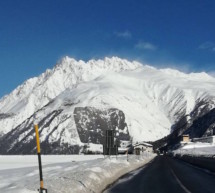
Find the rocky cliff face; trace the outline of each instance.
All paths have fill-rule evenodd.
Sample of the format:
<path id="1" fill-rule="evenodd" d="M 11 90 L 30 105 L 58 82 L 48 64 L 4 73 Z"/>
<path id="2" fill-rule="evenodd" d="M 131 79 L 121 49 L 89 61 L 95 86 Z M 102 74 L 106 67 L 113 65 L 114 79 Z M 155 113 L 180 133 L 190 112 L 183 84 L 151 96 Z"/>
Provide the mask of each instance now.
<path id="1" fill-rule="evenodd" d="M 101 110 L 95 108 L 89 107 L 81 108 L 83 107 L 76 107 L 74 112 L 74 116 L 77 130 L 81 141 L 85 143 L 92 142 L 90 143 L 100 144 L 104 144 L 105 134 L 105 132 L 107 129 L 116 131 L 115 132 L 115 137 L 120 140 L 130 140 L 127 124 L 125 121 L 125 116 L 124 114 L 121 110 L 112 108 L 113 109 Z"/>

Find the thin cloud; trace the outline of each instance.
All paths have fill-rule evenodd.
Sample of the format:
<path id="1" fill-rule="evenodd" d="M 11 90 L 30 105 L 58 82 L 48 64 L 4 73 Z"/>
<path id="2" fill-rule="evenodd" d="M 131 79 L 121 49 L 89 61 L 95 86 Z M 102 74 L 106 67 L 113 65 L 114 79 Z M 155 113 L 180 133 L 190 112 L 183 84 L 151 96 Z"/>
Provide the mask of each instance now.
<path id="1" fill-rule="evenodd" d="M 206 50 L 215 51 L 215 43 L 208 41 L 203 43 L 197 48 L 204 50 Z"/>
<path id="2" fill-rule="evenodd" d="M 192 72 L 192 69 L 190 64 L 181 62 L 176 63 L 172 62 L 164 62 L 166 63 L 162 62 L 162 63 L 157 62 L 157 64 L 155 66 L 160 69 L 166 69 L 171 68 L 169 69 L 177 70 L 181 72 L 185 73 L 189 74 L 188 73 Z"/>
<path id="3" fill-rule="evenodd" d="M 126 30 L 127 31 L 119 32 L 114 32 L 114 34 L 118 37 L 127 39 L 132 37 L 132 35 L 130 31 Z"/>
<path id="4" fill-rule="evenodd" d="M 139 41 L 135 46 L 135 48 L 139 49 L 150 50 L 157 50 L 157 46 L 154 45 L 154 44 L 147 42 Z"/>
<path id="5" fill-rule="evenodd" d="M 210 74 L 209 75 L 215 78 L 215 71 L 211 71 L 206 73 Z"/>

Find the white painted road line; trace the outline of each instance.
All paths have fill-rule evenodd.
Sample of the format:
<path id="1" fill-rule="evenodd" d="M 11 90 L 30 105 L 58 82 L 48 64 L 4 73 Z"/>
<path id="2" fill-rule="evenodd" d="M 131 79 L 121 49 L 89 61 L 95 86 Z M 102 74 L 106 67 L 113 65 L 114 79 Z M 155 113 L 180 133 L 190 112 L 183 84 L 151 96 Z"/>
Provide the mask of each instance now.
<path id="1" fill-rule="evenodd" d="M 193 193 L 187 189 L 178 178 L 173 170 L 171 168 L 171 171 L 176 180 L 183 190 L 187 193 Z"/>

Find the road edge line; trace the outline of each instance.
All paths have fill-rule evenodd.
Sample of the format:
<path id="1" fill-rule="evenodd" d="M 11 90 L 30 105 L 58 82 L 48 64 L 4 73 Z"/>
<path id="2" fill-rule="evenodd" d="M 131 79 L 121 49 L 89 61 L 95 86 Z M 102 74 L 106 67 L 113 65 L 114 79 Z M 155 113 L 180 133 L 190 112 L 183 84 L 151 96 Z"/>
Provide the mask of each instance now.
<path id="1" fill-rule="evenodd" d="M 183 190 L 187 193 L 193 193 L 187 189 L 182 183 L 177 176 L 173 170 L 172 168 L 171 171 L 176 180 Z"/>

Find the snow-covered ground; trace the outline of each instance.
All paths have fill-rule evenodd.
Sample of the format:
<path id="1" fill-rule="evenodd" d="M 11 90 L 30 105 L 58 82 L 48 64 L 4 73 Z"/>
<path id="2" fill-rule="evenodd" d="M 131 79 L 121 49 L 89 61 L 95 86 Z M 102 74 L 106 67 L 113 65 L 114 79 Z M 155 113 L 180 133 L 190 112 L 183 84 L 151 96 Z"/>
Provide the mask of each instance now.
<path id="1" fill-rule="evenodd" d="M 122 175 L 143 165 L 153 159 L 155 155 L 150 153 L 139 156 L 129 155 L 127 162 L 127 156 L 109 157 L 104 158 L 103 156 L 92 155 L 90 156 L 79 155 L 63 156 L 59 155 L 51 156 L 42 156 L 43 163 L 44 185 L 48 190 L 49 193 L 71 193 L 100 192 L 109 184 L 113 182 Z M 39 186 L 39 178 L 37 162 L 37 156 L 0 156 L 0 192 L 9 193 L 36 193 Z"/>
<path id="2" fill-rule="evenodd" d="M 207 157 L 211 157 L 215 156 L 215 144 L 210 143 L 206 143 L 197 142 L 193 143 L 189 143 L 181 147 L 176 150 L 173 151 L 173 154 L 184 155 L 202 156 Z"/>
<path id="3" fill-rule="evenodd" d="M 12 155 L 8 156 L 0 155 L 0 170 L 10 169 L 27 167 L 38 166 L 38 160 L 37 155 Z M 105 157 L 102 155 L 42 155 L 42 159 L 43 165 L 58 163 L 72 162 L 81 161 L 85 161 L 92 160 Z"/>

